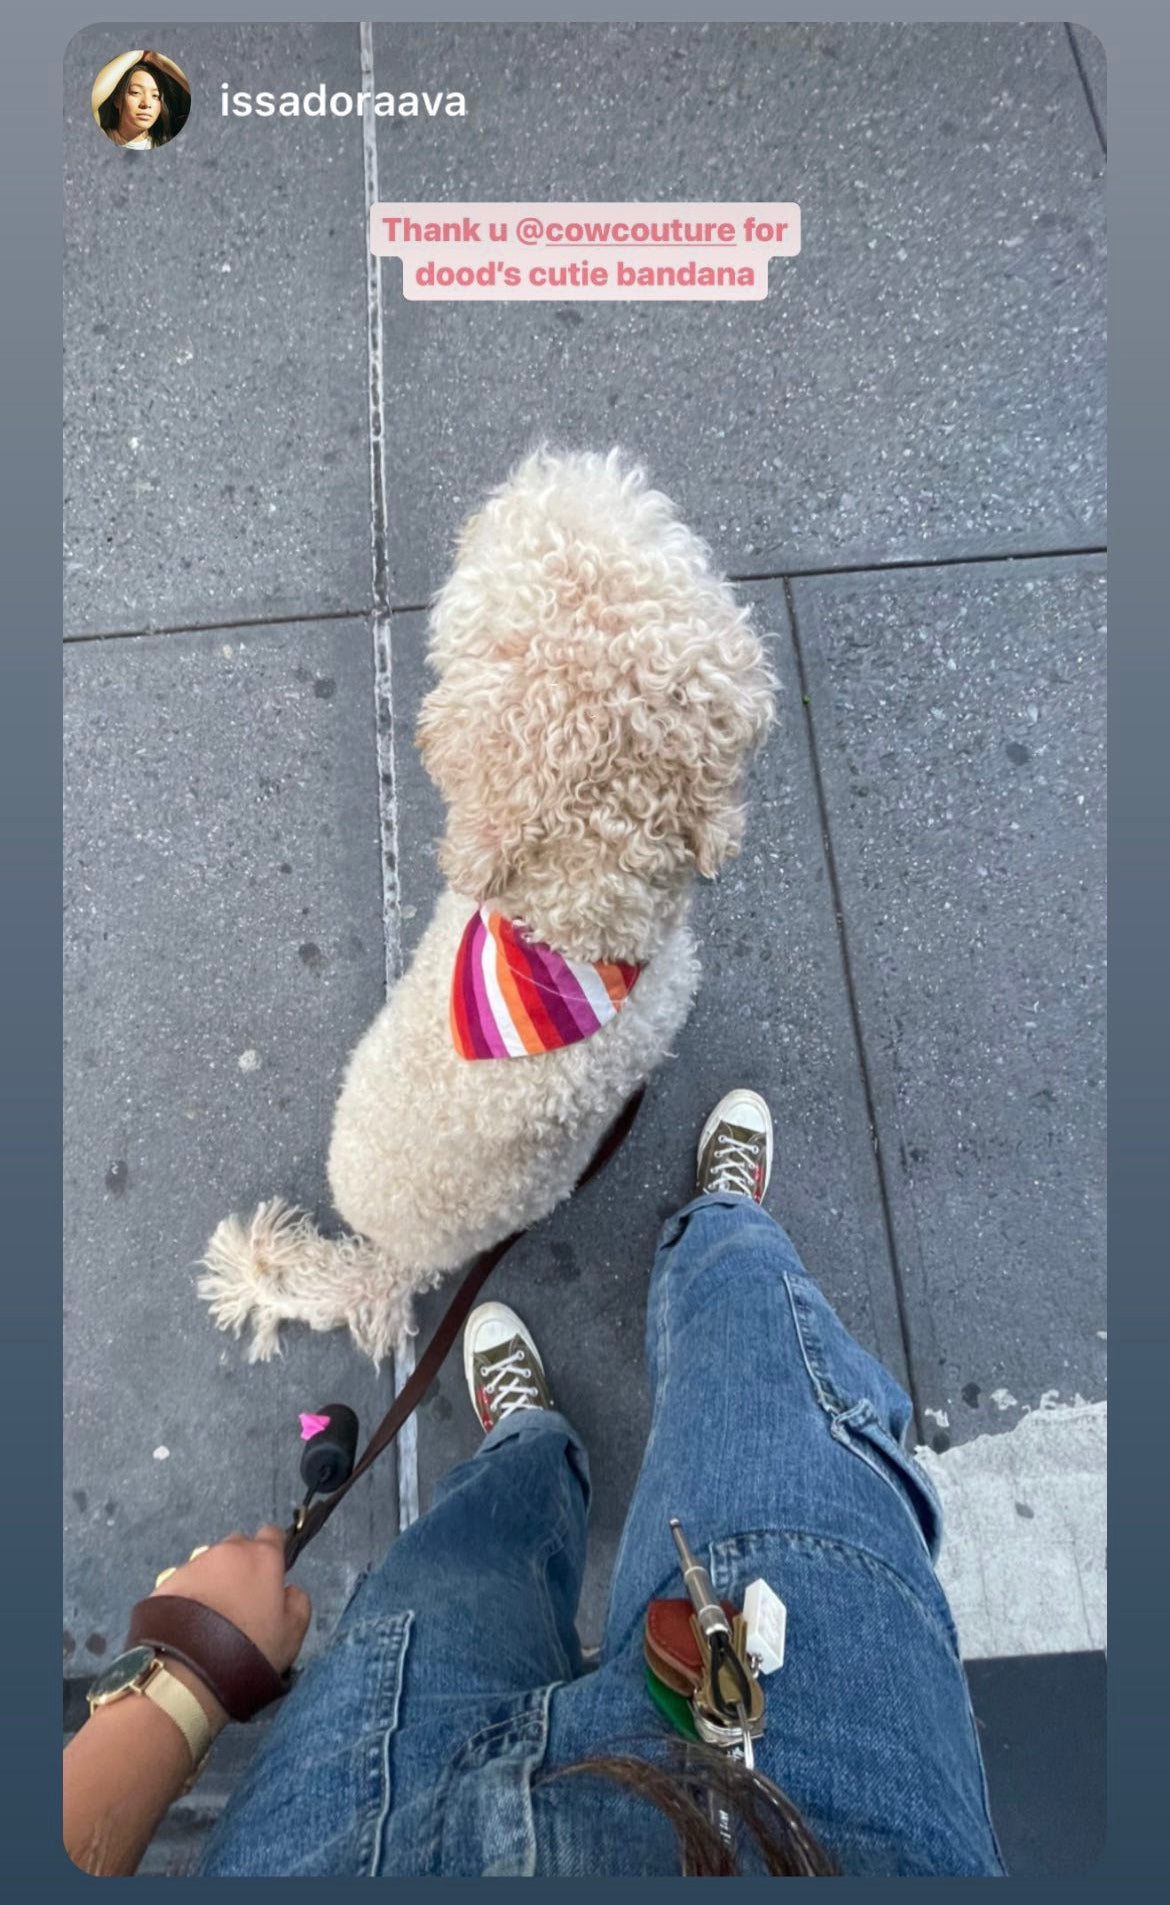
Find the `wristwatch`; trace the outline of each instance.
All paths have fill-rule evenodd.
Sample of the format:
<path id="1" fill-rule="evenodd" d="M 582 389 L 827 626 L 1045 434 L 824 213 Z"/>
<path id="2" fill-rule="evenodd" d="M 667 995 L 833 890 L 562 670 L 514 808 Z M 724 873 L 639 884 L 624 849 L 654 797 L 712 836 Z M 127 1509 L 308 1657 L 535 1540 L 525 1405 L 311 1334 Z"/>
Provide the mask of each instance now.
<path id="1" fill-rule="evenodd" d="M 191 1775 L 184 1790 L 188 1790 L 198 1776 L 215 1735 L 215 1729 L 198 1697 L 169 1670 L 161 1653 L 149 1645 L 135 1645 L 119 1656 L 90 1686 L 87 1697 L 90 1714 L 133 1694 L 143 1695 L 166 1713 L 182 1733 L 191 1757 Z"/>

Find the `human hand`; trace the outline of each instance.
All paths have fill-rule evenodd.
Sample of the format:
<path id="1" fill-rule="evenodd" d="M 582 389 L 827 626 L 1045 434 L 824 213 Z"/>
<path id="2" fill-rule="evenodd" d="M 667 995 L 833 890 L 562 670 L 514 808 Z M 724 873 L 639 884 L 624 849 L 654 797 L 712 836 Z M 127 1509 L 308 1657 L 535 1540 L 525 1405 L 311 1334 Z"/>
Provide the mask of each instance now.
<path id="1" fill-rule="evenodd" d="M 182 1596 L 203 1604 L 233 1623 L 261 1650 L 279 1673 L 284 1674 L 296 1659 L 303 1644 L 312 1613 L 309 1597 L 298 1585 L 285 1585 L 284 1532 L 274 1524 L 265 1524 L 252 1539 L 236 1532 L 203 1551 L 168 1575 L 153 1591 L 152 1595 Z"/>

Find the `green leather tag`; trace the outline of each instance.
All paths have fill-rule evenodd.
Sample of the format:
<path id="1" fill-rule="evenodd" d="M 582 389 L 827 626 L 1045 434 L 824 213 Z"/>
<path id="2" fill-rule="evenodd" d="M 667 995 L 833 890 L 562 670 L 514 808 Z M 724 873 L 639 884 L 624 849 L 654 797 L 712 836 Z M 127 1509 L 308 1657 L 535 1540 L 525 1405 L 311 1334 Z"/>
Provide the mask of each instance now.
<path id="1" fill-rule="evenodd" d="M 659 1679 L 647 1664 L 644 1668 L 647 1689 L 654 1703 L 673 1728 L 685 1738 L 695 1740 L 699 1737 L 694 1723 L 690 1702 Z"/>

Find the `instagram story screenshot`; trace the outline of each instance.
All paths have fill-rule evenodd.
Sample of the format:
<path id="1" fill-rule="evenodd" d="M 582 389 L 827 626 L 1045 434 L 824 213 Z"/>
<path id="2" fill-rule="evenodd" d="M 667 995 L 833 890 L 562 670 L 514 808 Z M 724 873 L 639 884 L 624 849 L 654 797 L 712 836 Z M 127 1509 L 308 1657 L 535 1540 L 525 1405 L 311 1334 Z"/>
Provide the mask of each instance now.
<path id="1" fill-rule="evenodd" d="M 1105 1833 L 1107 1307 L 1105 1277 L 1106 50 L 1089 27 L 1063 22 L 170 22 L 86 25 L 63 53 L 64 798 L 63 1848 L 81 1873 L 209 1877 L 1076 1876 L 1101 1856 Z"/>

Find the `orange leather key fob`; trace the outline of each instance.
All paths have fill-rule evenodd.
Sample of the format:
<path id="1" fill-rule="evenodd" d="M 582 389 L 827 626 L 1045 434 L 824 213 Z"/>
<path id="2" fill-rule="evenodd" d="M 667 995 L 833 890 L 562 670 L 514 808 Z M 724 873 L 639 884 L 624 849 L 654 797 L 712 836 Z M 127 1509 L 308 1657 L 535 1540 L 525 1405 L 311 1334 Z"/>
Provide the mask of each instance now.
<path id="1" fill-rule="evenodd" d="M 694 1695 L 701 1681 L 704 1666 L 693 1628 L 694 1610 L 690 1598 L 663 1598 L 652 1601 L 647 1609 L 643 1644 L 646 1663 L 664 1684 L 688 1699 Z M 721 1603 L 730 1624 L 739 1610 L 727 1601 Z"/>

